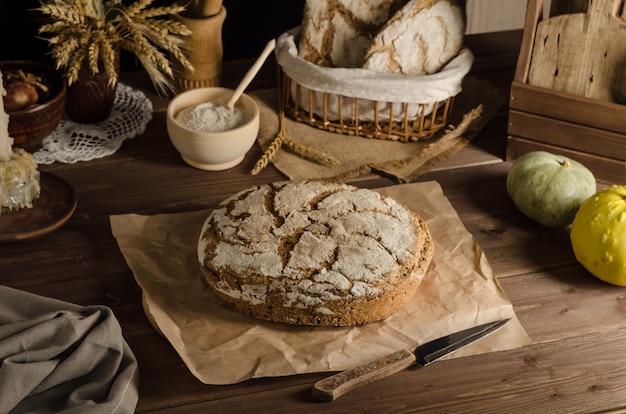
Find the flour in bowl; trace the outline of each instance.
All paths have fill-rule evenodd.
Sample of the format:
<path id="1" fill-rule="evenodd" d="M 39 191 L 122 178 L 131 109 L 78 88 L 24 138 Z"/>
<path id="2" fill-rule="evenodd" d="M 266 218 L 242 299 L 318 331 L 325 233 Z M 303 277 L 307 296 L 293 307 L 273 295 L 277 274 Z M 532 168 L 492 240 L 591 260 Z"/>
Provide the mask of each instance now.
<path id="1" fill-rule="evenodd" d="M 244 125 L 251 119 L 251 114 L 237 107 L 232 111 L 224 105 L 217 103 L 208 102 L 188 107 L 184 109 L 176 116 L 176 120 L 188 128 L 200 132 L 218 132 L 230 130 Z"/>

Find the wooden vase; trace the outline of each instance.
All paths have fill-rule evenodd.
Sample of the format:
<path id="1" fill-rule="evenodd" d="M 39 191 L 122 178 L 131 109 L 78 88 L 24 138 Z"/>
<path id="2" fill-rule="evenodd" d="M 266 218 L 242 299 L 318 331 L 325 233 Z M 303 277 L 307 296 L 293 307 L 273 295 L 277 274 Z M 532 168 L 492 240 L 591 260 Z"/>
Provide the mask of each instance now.
<path id="1" fill-rule="evenodd" d="M 113 85 L 109 85 L 109 78 L 101 63 L 99 67 L 99 72 L 94 74 L 89 68 L 86 62 L 83 62 L 78 78 L 73 84 L 68 86 L 65 107 L 68 118 L 77 123 L 90 124 L 101 122 L 109 118 L 113 108 L 116 90 L 117 82 Z M 120 54 L 118 50 L 115 59 L 115 69 L 118 74 L 120 73 Z"/>
<path id="2" fill-rule="evenodd" d="M 221 77 L 223 54 L 222 27 L 226 17 L 226 9 L 222 6 L 217 14 L 207 17 L 195 17 L 179 14 L 174 17 L 185 24 L 192 32 L 185 46 L 185 53 L 187 58 L 194 67 L 193 71 L 187 70 L 175 61 L 174 66 L 176 74 L 176 88 L 178 93 L 192 89 L 211 86 L 219 86 Z"/>

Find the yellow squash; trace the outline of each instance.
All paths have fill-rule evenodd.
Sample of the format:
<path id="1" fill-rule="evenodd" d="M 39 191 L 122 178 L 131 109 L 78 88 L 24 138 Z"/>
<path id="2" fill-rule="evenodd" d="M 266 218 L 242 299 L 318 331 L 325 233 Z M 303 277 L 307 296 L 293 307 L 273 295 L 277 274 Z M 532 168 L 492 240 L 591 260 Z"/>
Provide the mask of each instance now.
<path id="1" fill-rule="evenodd" d="M 575 217 L 571 227 L 570 238 L 576 259 L 590 272 L 595 276 L 609 283 L 626 287 L 626 186 L 613 185 L 598 192 L 582 204 Z"/>

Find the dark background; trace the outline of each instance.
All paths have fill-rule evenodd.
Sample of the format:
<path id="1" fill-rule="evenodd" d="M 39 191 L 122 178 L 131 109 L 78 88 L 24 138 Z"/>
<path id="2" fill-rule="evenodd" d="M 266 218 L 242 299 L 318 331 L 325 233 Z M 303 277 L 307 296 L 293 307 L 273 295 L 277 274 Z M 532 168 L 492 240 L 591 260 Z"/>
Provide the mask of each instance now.
<path id="1" fill-rule="evenodd" d="M 223 4 L 227 11 L 227 15 L 222 32 L 225 60 L 248 58 L 258 56 L 268 41 L 293 27 L 300 25 L 305 0 L 224 0 Z M 0 60 L 24 59 L 41 61 L 51 63 L 51 59 L 48 55 L 48 46 L 46 41 L 38 37 L 38 29 L 42 20 L 31 10 L 39 6 L 39 0 L 0 0 Z M 122 55 L 122 70 L 129 70 L 138 67 L 131 55 Z M 153 5 L 170 5 L 172 0 L 154 0 Z"/>

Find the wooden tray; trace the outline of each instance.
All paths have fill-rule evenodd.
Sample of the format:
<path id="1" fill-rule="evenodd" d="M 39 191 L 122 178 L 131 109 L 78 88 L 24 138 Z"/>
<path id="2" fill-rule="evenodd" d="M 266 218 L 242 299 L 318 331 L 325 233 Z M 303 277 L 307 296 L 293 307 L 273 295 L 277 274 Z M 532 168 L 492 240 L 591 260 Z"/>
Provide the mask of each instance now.
<path id="1" fill-rule="evenodd" d="M 41 192 L 39 197 L 34 201 L 32 208 L 26 208 L 10 213 L 0 215 L 0 242 L 15 242 L 37 238 L 57 230 L 71 218 L 77 206 L 77 197 L 72 187 L 61 178 L 51 173 L 41 172 L 40 177 Z"/>
<path id="2" fill-rule="evenodd" d="M 599 181 L 610 183 L 626 183 L 626 106 L 615 102 L 584 96 L 585 92 L 580 89 L 580 71 L 574 70 L 567 75 L 572 79 L 577 78 L 578 89 L 565 87 L 556 81 L 551 83 L 545 79 L 549 67 L 557 62 L 565 62 L 566 58 L 549 62 L 550 56 L 537 57 L 541 62 L 533 61 L 533 51 L 543 11 L 543 0 L 529 0 L 521 48 L 515 75 L 511 88 L 507 150 L 507 160 L 515 160 L 524 153 L 535 150 L 543 150 L 568 156 L 581 162 L 591 170 Z M 567 48 L 582 48 L 583 38 L 588 38 L 597 48 L 601 44 L 595 41 L 607 34 L 595 24 L 586 26 L 591 32 L 580 33 L 580 37 L 571 42 L 565 37 L 561 39 Z M 563 26 L 555 23 L 552 34 L 544 27 L 539 30 L 544 41 L 545 34 L 573 36 L 571 29 L 561 30 Z M 626 23 L 612 15 L 612 26 L 610 31 L 626 37 Z M 619 0 L 597 0 L 593 3 L 601 10 L 616 11 Z M 587 12 L 560 16 L 571 21 L 580 20 L 589 22 L 591 13 L 598 12 L 591 10 Z M 542 66 L 543 75 L 534 74 L 533 84 L 528 83 L 532 64 Z M 571 56 L 567 59 L 583 59 Z M 622 65 L 616 71 L 624 70 Z M 541 77 L 543 82 L 536 80 Z"/>

